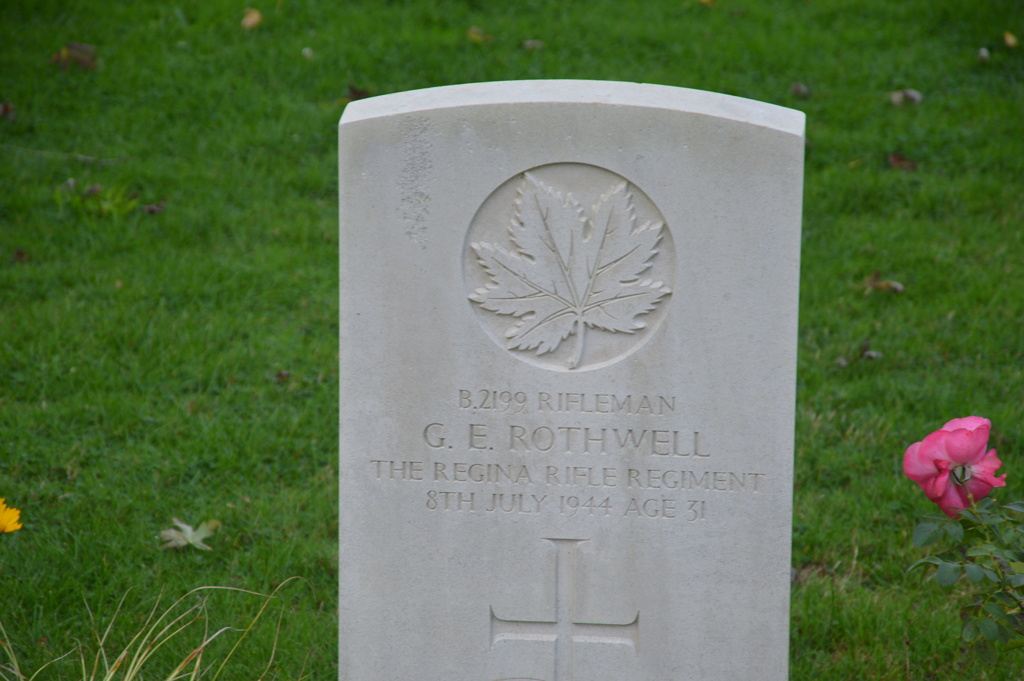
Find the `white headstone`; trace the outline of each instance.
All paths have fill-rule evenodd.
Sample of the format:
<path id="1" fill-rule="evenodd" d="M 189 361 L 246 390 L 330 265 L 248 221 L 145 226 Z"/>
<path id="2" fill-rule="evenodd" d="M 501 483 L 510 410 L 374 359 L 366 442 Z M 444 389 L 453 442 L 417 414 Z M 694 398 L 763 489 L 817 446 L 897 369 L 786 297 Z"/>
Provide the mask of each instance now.
<path id="1" fill-rule="evenodd" d="M 800 112 L 724 95 L 652 85 L 579 81 L 524 81 L 452 86 L 362 100 L 348 105 L 340 124 L 341 379 L 340 666 L 343 681 L 665 681 L 678 679 L 783 681 L 787 676 L 793 434 L 804 117 Z"/>

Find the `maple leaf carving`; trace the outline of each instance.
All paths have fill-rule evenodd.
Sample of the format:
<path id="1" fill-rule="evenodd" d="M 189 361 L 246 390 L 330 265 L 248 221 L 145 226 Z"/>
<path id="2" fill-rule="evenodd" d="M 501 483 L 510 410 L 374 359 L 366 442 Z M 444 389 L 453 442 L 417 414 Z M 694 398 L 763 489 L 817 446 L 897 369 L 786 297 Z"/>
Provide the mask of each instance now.
<path id="1" fill-rule="evenodd" d="M 496 243 L 478 242 L 470 244 L 491 281 L 471 294 L 469 298 L 490 312 L 515 318 L 516 322 L 505 331 L 506 347 L 512 350 L 535 350 L 538 355 L 554 351 L 569 336 L 575 335 L 575 346 L 567 368 L 575 369 L 582 359 L 586 329 L 632 334 L 646 326 L 635 318 L 653 311 L 661 299 L 672 291 L 661 282 L 643 277 L 657 252 L 665 224 L 637 218 L 632 194 L 626 181 L 617 182 L 587 211 L 570 192 L 562 192 L 526 172 L 515 203 L 515 213 L 508 230 L 512 249 Z"/>

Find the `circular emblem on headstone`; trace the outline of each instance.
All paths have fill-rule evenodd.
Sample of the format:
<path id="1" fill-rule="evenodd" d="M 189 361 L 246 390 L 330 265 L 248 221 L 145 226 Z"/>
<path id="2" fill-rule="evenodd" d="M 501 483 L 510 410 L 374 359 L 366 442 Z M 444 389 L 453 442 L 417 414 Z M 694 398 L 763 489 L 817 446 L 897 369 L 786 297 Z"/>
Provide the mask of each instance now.
<path id="1" fill-rule="evenodd" d="M 477 211 L 469 227 L 464 248 L 464 275 L 470 302 L 482 326 L 494 342 L 524 362 L 554 371 L 579 371 L 599 368 L 619 361 L 639 348 L 655 333 L 667 312 L 674 284 L 676 256 L 671 234 L 660 211 L 641 189 L 619 175 L 599 167 L 574 162 L 539 166 L 510 178 L 489 195 Z"/>

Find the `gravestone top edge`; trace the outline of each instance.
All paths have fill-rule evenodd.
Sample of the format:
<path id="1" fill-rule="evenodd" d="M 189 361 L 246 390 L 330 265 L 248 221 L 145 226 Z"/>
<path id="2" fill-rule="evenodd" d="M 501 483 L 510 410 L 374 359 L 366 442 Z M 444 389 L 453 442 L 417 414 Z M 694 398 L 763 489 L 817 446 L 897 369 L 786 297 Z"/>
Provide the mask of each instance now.
<path id="1" fill-rule="evenodd" d="M 803 112 L 772 104 L 730 95 L 680 87 L 641 83 L 591 80 L 551 80 L 498 81 L 442 86 L 382 95 L 354 101 L 347 105 L 338 126 L 365 120 L 439 109 L 486 105 L 562 103 L 597 104 L 673 110 L 727 119 L 773 129 L 800 137 L 804 137 L 806 116 Z"/>

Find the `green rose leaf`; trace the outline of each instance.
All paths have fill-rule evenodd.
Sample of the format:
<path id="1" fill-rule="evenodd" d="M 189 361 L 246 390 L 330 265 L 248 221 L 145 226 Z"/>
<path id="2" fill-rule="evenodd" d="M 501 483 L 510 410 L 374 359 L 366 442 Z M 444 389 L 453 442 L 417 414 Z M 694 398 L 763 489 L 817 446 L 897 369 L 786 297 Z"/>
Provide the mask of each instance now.
<path id="1" fill-rule="evenodd" d="M 965 508 L 960 511 L 961 516 L 966 519 L 975 524 L 982 524 L 981 518 L 972 511 Z"/>
<path id="2" fill-rule="evenodd" d="M 932 544 L 938 541 L 941 537 L 943 533 L 939 525 L 935 523 L 920 523 L 915 529 L 913 533 L 913 543 L 915 547 L 924 547 Z"/>
<path id="3" fill-rule="evenodd" d="M 1018 541 L 1020 534 L 1019 528 L 1012 526 L 1005 527 L 1000 534 L 1001 541 L 1006 544 L 1013 544 Z"/>
<path id="4" fill-rule="evenodd" d="M 1005 611 L 998 603 L 990 602 L 983 605 L 983 611 L 985 612 L 994 618 L 1001 618 L 1005 617 Z"/>
<path id="5" fill-rule="evenodd" d="M 973 564 L 967 564 L 964 569 L 967 577 L 972 583 L 977 583 L 981 581 L 985 578 L 985 570 L 979 565 L 971 563 Z"/>
<path id="6" fill-rule="evenodd" d="M 930 564 L 938 566 L 943 564 L 943 561 L 934 556 L 930 556 L 923 559 L 917 561 L 910 566 L 907 571 L 908 572 L 922 565 Z"/>
<path id="7" fill-rule="evenodd" d="M 991 556 L 997 551 L 996 547 L 990 544 L 982 544 L 968 548 L 967 555 L 972 557 L 981 556 Z"/>
<path id="8" fill-rule="evenodd" d="M 1009 609 L 1018 608 L 1019 604 L 1012 595 L 1004 591 L 998 591 L 991 596 Z"/>
<path id="9" fill-rule="evenodd" d="M 962 565 L 955 563 L 942 562 L 938 567 L 936 575 L 936 581 L 942 586 L 952 586 L 959 578 L 962 571 Z"/>
<path id="10" fill-rule="evenodd" d="M 991 641 L 999 640 L 1000 636 L 1000 629 L 997 624 L 993 620 L 985 618 L 986 619 L 978 619 L 977 624 L 980 632 L 985 638 Z"/>

